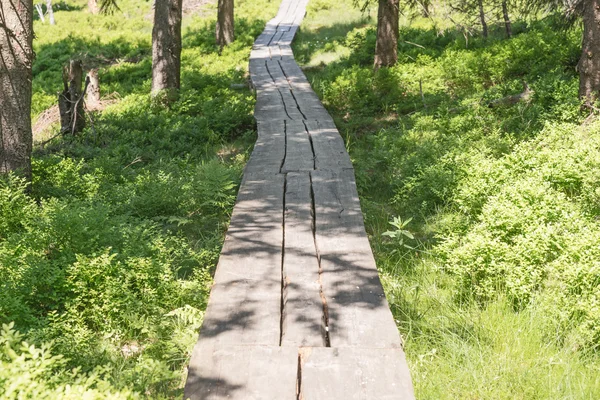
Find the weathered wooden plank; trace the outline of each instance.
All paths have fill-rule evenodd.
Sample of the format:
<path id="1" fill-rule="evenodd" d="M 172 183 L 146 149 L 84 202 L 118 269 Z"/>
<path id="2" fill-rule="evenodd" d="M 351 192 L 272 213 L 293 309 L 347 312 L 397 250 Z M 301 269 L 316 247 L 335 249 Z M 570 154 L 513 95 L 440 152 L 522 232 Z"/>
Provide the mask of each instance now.
<path id="1" fill-rule="evenodd" d="M 318 171 L 311 172 L 315 206 L 316 241 L 320 257 L 322 290 L 327 301 L 329 331 L 331 347 L 363 347 L 384 348 L 401 347 L 401 340 L 383 291 L 376 266 L 366 234 L 352 170 Z"/>
<path id="2" fill-rule="evenodd" d="M 285 160 L 282 166 L 281 172 L 283 173 L 297 171 L 312 171 L 314 168 L 314 155 L 309 135 L 303 122 L 304 121 L 288 121 L 286 124 L 286 151 Z"/>
<path id="3" fill-rule="evenodd" d="M 277 31 L 271 30 L 264 29 L 266 30 L 258 36 L 254 43 L 254 47 L 263 46 L 267 46 L 272 40 L 276 32 Z"/>
<path id="4" fill-rule="evenodd" d="M 251 51 L 251 59 L 255 61 L 263 61 L 270 58 L 270 53 L 269 48 L 265 45 L 263 46 L 254 46 L 252 50 Z"/>
<path id="5" fill-rule="evenodd" d="M 184 392 L 184 399 L 199 400 L 263 400 L 267 399 L 278 400 L 297 400 L 296 394 L 298 363 L 298 354 L 296 348 L 286 348 L 274 346 L 231 346 L 222 348 L 209 345 L 196 346 L 192 357 L 198 359 L 198 363 L 190 366 L 188 378 Z"/>
<path id="6" fill-rule="evenodd" d="M 268 44 L 273 47 L 278 47 L 280 39 L 281 39 L 284 34 L 285 34 L 286 30 L 281 30 L 283 29 L 278 28 L 277 32 L 274 36 L 272 41 Z"/>
<path id="7" fill-rule="evenodd" d="M 271 45 L 269 48 L 271 52 L 271 60 L 278 60 L 278 61 L 282 59 L 282 55 L 280 46 L 276 45 Z"/>
<path id="8" fill-rule="evenodd" d="M 257 101 L 255 109 L 254 116 L 257 121 L 269 121 L 280 120 L 299 119 L 299 113 L 297 112 L 297 108 L 292 108 L 292 112 L 290 114 L 281 95 L 277 89 L 272 90 L 268 89 L 266 90 L 257 90 Z"/>
<path id="9" fill-rule="evenodd" d="M 294 56 L 291 47 L 288 45 L 292 43 L 291 42 L 288 44 L 284 45 L 280 45 L 280 52 L 282 60 L 283 61 L 285 61 L 294 60 Z"/>
<path id="10" fill-rule="evenodd" d="M 323 306 L 320 294 L 319 268 L 312 227 L 312 207 L 310 179 L 308 173 L 289 173 L 287 177 L 285 201 L 285 246 L 283 267 L 284 281 L 284 300 L 282 320 L 282 346 L 326 346 Z"/>
<path id="11" fill-rule="evenodd" d="M 257 90 L 257 99 L 255 107 L 255 110 L 274 110 L 278 111 L 285 112 L 285 109 L 283 101 L 279 93 L 278 89 L 273 86 L 267 89 L 263 88 Z"/>
<path id="12" fill-rule="evenodd" d="M 244 177 L 217 267 L 205 317 L 201 330 L 200 339 L 223 344 L 278 344 L 280 335 L 281 279 L 282 246 L 283 240 L 283 201 L 284 179 L 282 175 L 264 174 L 255 174 L 248 172 Z"/>
<path id="13" fill-rule="evenodd" d="M 315 154 L 316 164 L 316 168 L 320 170 L 330 170 L 353 169 L 352 163 L 346 150 L 345 145 L 335 125 L 331 119 L 322 118 L 317 121 L 307 121 L 306 124 L 312 139 Z M 315 115 L 315 112 L 311 112 L 310 116 Z"/>
<path id="14" fill-rule="evenodd" d="M 290 119 L 290 117 L 284 112 L 286 111 L 278 110 L 256 110 L 255 113 L 255 119 L 258 121 L 279 120 L 283 120 Z"/>
<path id="15" fill-rule="evenodd" d="M 261 278 L 236 277 L 230 273 L 228 277 L 230 282 L 222 283 L 217 283 L 212 287 L 209 303 L 200 332 L 199 343 L 209 342 L 216 348 L 229 346 L 234 344 L 263 345 L 278 345 L 280 338 L 281 279 L 275 279 L 275 272 L 265 280 Z M 196 365 L 200 360 L 192 359 L 189 365 Z"/>
<path id="16" fill-rule="evenodd" d="M 283 206 L 284 176 L 271 173 L 255 173 L 247 172 L 244 176 L 215 275 L 215 283 L 212 288 L 199 339 L 190 362 L 190 370 L 186 390 L 203 400 L 210 393 L 213 376 L 205 372 L 217 373 L 217 382 L 233 382 L 242 394 L 238 398 L 253 398 L 243 396 L 253 390 L 248 381 L 238 381 L 233 369 L 227 368 L 218 373 L 219 361 L 216 365 L 206 364 L 208 358 L 235 345 L 263 345 L 278 346 L 280 341 L 281 307 L 283 224 L 282 210 Z M 227 358 L 225 365 L 243 365 L 243 360 Z"/>
<path id="17" fill-rule="evenodd" d="M 285 158 L 286 149 L 285 128 L 285 120 L 273 120 L 271 121 L 258 121 L 257 125 L 258 137 L 249 161 L 246 165 L 245 172 L 250 173 L 262 172 L 266 175 L 279 173 Z"/>
<path id="18" fill-rule="evenodd" d="M 289 84 L 287 79 L 282 69 L 278 60 L 268 60 L 266 63 L 267 68 L 273 79 L 278 88 L 284 88 L 289 89 Z"/>
<path id="19" fill-rule="evenodd" d="M 267 23 L 265 30 L 276 30 L 280 23 L 286 16 L 290 12 L 290 8 L 294 6 L 294 1 L 290 0 L 282 0 L 276 16 Z"/>
<path id="20" fill-rule="evenodd" d="M 415 399 L 413 387 L 403 351 L 399 349 L 377 349 L 363 348 L 359 349 L 345 348 L 314 348 L 301 350 L 301 385 L 299 398 L 306 400 L 329 400 L 333 399 L 354 400 L 411 400 Z"/>
<path id="21" fill-rule="evenodd" d="M 310 93 L 314 93 L 306 77 L 301 69 L 294 60 L 282 60 L 280 63 L 282 69 L 285 75 L 287 75 L 291 85 L 296 90 L 302 90 Z"/>
<path id="22" fill-rule="evenodd" d="M 288 88 L 280 88 L 279 91 L 282 99 L 285 105 L 285 109 L 287 114 L 289 115 L 290 119 L 297 120 L 301 121 L 305 119 L 305 115 L 303 113 L 300 109 L 291 91 L 288 86 Z"/>

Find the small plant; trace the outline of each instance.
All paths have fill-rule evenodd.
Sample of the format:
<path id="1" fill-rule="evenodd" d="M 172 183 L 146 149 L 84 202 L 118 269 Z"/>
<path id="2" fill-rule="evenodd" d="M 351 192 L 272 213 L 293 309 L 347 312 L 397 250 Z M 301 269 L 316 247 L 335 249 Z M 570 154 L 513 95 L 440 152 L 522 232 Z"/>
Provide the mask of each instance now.
<path id="1" fill-rule="evenodd" d="M 409 249 L 413 249 L 415 248 L 405 243 L 405 239 L 407 238 L 414 241 L 414 235 L 409 231 L 405 228 L 412 220 L 412 218 L 403 221 L 400 217 L 394 217 L 390 224 L 396 229 L 384 232 L 383 235 L 390 237 L 398 247 L 392 251 L 395 253 L 398 249 L 403 247 Z"/>

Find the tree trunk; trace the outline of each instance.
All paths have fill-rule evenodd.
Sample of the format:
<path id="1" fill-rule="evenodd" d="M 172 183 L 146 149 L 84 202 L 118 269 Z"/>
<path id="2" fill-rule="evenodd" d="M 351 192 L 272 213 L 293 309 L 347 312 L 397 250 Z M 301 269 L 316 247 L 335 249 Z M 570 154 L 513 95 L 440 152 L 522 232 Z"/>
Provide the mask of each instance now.
<path id="1" fill-rule="evenodd" d="M 33 31 L 33 0 L 19 0 L 7 1 L 1 0 L 0 5 L 0 174 L 16 171 L 31 179 L 31 161 L 32 139 L 31 112 L 32 86 L 32 66 L 34 55 L 32 47 Z"/>
<path id="2" fill-rule="evenodd" d="M 93 14 L 98 14 L 99 12 L 99 6 L 97 0 L 88 0 L 88 10 Z"/>
<path id="3" fill-rule="evenodd" d="M 61 131 L 64 133 L 77 133 L 82 131 L 85 126 L 85 115 L 83 105 L 83 94 L 85 90 L 82 93 L 82 78 L 83 74 L 81 61 L 77 60 L 71 60 L 68 66 L 63 67 L 63 79 L 64 91 L 59 96 L 59 109 L 61 120 Z"/>
<path id="4" fill-rule="evenodd" d="M 216 41 L 221 50 L 224 46 L 228 45 L 234 41 L 234 0 L 218 0 L 218 15 L 216 27 Z"/>
<path id="5" fill-rule="evenodd" d="M 512 37 L 512 30 L 511 23 L 508 11 L 507 1 L 503 0 L 502 3 L 502 9 L 505 26 L 507 39 Z"/>
<path id="6" fill-rule="evenodd" d="M 182 45 L 181 38 L 182 0 L 155 0 L 154 25 L 152 35 L 152 44 L 153 48 L 152 59 L 152 93 L 155 97 L 160 93 L 164 94 L 163 101 L 167 104 L 177 99 L 180 86 L 180 62 Z"/>
<path id="7" fill-rule="evenodd" d="M 422 7 L 421 14 L 424 18 L 429 18 L 431 14 L 431 13 L 430 9 L 431 5 L 428 1 L 423 1 L 425 2 L 420 3 L 421 7 Z"/>
<path id="8" fill-rule="evenodd" d="M 398 51 L 397 53 L 399 34 L 399 0 L 379 0 L 377 34 L 375 55 L 374 66 L 376 70 L 382 67 L 389 67 L 396 64 L 398 57 Z"/>
<path id="9" fill-rule="evenodd" d="M 583 19 L 584 30 L 583 35 L 582 54 L 578 66 L 580 77 L 579 97 L 585 101 L 586 105 L 593 105 L 599 97 L 600 93 L 600 0 L 584 0 Z"/>
<path id="10" fill-rule="evenodd" d="M 38 15 L 43 24 L 44 22 L 45 24 L 45 19 L 43 11 L 42 6 L 41 4 L 35 4 L 35 7 L 38 13 Z"/>
<path id="11" fill-rule="evenodd" d="M 55 25 L 55 21 L 53 11 L 52 4 L 52 0 L 47 0 L 46 3 L 49 22 L 51 25 Z"/>
<path id="12" fill-rule="evenodd" d="M 86 105 L 89 110 L 95 110 L 99 108 L 100 102 L 100 91 L 99 84 L 98 69 L 92 69 L 87 73 L 87 78 L 89 85 L 86 91 Z"/>
<path id="13" fill-rule="evenodd" d="M 488 38 L 488 27 L 486 22 L 484 9 L 483 6 L 483 0 L 478 0 L 479 14 L 482 27 L 482 33 L 484 38 Z"/>

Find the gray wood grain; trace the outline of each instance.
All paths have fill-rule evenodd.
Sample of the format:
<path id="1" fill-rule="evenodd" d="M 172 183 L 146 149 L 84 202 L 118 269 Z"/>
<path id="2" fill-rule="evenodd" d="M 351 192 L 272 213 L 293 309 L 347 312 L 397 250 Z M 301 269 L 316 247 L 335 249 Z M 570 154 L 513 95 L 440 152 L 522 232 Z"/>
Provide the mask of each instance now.
<path id="1" fill-rule="evenodd" d="M 297 400 L 296 392 L 298 363 L 298 356 L 296 348 L 287 348 L 275 346 L 242 346 L 214 347 L 210 345 L 203 345 L 196 348 L 192 357 L 197 357 L 200 361 L 197 365 L 191 366 L 189 370 L 188 379 L 184 392 L 184 399 L 199 400 Z"/>
<path id="2" fill-rule="evenodd" d="M 208 340 L 226 345 L 233 344 L 278 344 L 280 335 L 281 273 L 283 230 L 283 198 L 284 176 L 274 174 L 246 173 L 243 180 L 217 267 L 205 317 L 200 333 L 200 340 Z"/>
<path id="3" fill-rule="evenodd" d="M 322 118 L 318 121 L 307 121 L 306 123 L 313 142 L 317 169 L 322 170 L 340 170 L 353 168 L 350 158 L 346 150 L 345 145 L 334 123 L 330 120 L 326 120 Z"/>
<path id="4" fill-rule="evenodd" d="M 245 173 L 264 173 L 266 177 L 268 174 L 275 174 L 279 173 L 286 155 L 285 120 L 274 120 L 272 121 L 259 121 L 257 124 L 258 137 L 250 158 L 245 168 Z"/>
<path id="5" fill-rule="evenodd" d="M 317 171 L 312 174 L 316 221 L 316 241 L 319 252 L 322 272 L 321 279 L 323 290 L 327 300 L 329 315 L 329 332 L 332 347 L 372 347 L 395 348 L 401 347 L 401 340 L 382 288 L 376 266 L 364 228 L 363 219 L 352 170 L 330 171 Z"/>
<path id="6" fill-rule="evenodd" d="M 311 171 L 314 169 L 314 156 L 311 143 L 311 139 L 307 131 L 303 121 L 288 121 L 286 125 L 286 152 L 285 161 L 282 166 L 281 172 L 284 173 L 288 172 Z"/>
<path id="7" fill-rule="evenodd" d="M 313 348 L 301 350 L 301 389 L 300 398 L 304 400 L 329 400 L 333 399 L 354 400 L 411 400 L 415 398 L 410 376 L 403 351 L 399 349 L 344 348 Z"/>
<path id="8" fill-rule="evenodd" d="M 320 294 L 319 269 L 312 227 L 312 207 L 310 179 L 308 173 L 288 173 L 287 178 L 285 204 L 285 248 L 283 268 L 284 278 L 284 300 L 282 326 L 282 346 L 325 346 L 325 328 L 323 314 L 323 305 Z"/>

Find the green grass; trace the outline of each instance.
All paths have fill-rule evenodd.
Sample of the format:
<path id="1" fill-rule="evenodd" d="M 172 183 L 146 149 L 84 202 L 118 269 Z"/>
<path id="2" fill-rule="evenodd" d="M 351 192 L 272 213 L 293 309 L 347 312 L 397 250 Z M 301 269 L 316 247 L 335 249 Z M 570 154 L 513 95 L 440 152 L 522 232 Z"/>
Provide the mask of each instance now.
<path id="1" fill-rule="evenodd" d="M 402 335 L 418 399 L 595 399 L 600 397 L 600 334 L 598 259 L 599 217 L 600 124 L 580 113 L 575 66 L 579 57 L 581 32 L 576 29 L 566 32 L 557 29 L 552 18 L 529 23 L 515 22 L 515 38 L 505 41 L 501 28 L 493 29 L 490 40 L 468 37 L 434 17 L 437 28 L 421 18 L 402 21 L 398 66 L 375 73 L 371 69 L 375 44 L 374 19 L 351 8 L 351 2 L 322 0 L 310 4 L 308 14 L 294 45 L 297 58 L 339 127 L 354 164 L 365 221 L 390 306 Z M 488 107 L 489 102 L 523 91 L 522 80 L 535 91 L 532 100 L 512 106 Z M 389 223 L 394 216 L 412 220 L 405 228 L 416 237 L 400 241 L 382 234 L 394 229 Z"/>
<path id="2" fill-rule="evenodd" d="M 86 2 L 78 0 L 55 4 L 56 26 L 35 22 L 33 118 L 55 104 L 62 85 L 61 69 L 70 58 L 82 58 L 85 68 L 99 68 L 102 95 L 118 100 L 100 113 L 93 113 L 94 123 L 76 137 L 57 137 L 44 146 L 36 146 L 33 157 L 33 184 L 30 191 L 16 177 L 0 181 L 0 350 L 0 398 L 69 399 L 92 398 L 181 398 L 186 365 L 197 337 L 216 264 L 242 172 L 256 135 L 253 117 L 254 97 L 250 90 L 232 90 L 229 85 L 246 81 L 248 55 L 255 37 L 263 30 L 265 22 L 275 14 L 278 3 L 265 0 L 236 2 L 236 42 L 219 54 L 214 39 L 215 5 L 211 3 L 184 18 L 181 98 L 169 110 L 156 106 L 150 98 L 151 66 L 151 2 L 120 1 L 121 11 L 111 16 L 94 16 L 86 12 Z M 44 137 L 55 137 L 59 127 L 51 126 Z"/>

